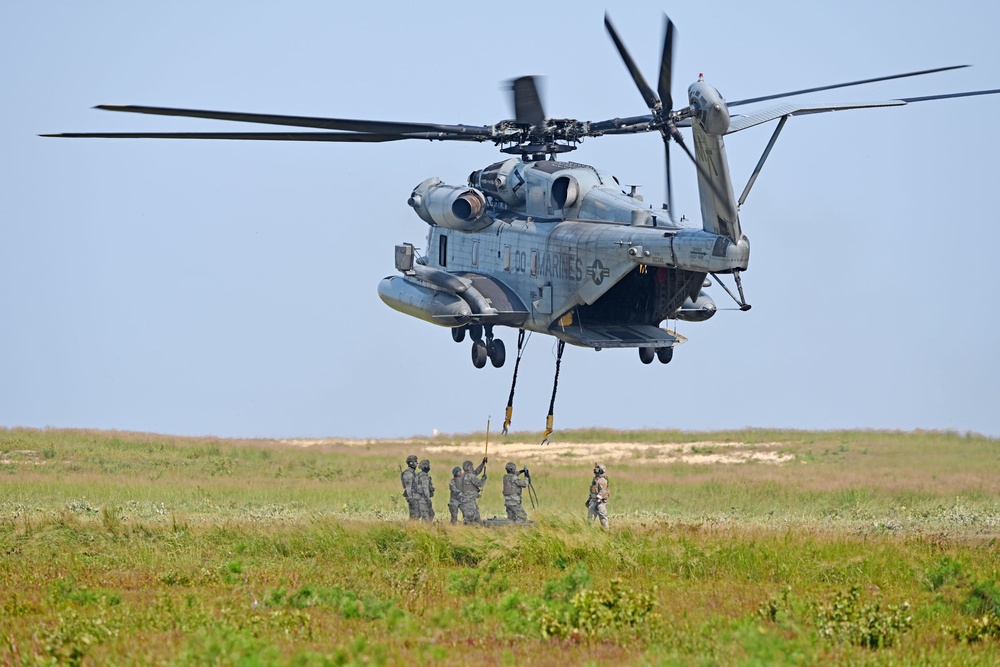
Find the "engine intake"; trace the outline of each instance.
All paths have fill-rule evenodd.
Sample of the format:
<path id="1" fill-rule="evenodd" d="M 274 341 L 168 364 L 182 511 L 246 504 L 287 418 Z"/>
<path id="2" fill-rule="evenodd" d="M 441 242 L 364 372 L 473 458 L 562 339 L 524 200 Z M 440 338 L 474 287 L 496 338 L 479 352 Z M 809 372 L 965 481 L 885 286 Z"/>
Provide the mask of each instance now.
<path id="1" fill-rule="evenodd" d="M 525 179 L 521 172 L 523 165 L 522 161 L 512 158 L 504 161 L 495 163 L 480 171 L 474 172 L 470 177 L 470 184 L 477 187 L 490 196 L 501 200 L 510 206 L 519 206 L 525 202 Z"/>

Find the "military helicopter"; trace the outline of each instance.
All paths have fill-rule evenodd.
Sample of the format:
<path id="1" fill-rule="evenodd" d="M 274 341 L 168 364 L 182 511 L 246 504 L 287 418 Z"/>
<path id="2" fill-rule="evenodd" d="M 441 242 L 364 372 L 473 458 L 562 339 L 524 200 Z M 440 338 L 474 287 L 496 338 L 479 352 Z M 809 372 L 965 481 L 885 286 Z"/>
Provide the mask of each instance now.
<path id="1" fill-rule="evenodd" d="M 99 105 L 109 111 L 199 118 L 304 128 L 320 131 L 245 132 L 65 133 L 44 136 L 104 138 L 155 138 L 379 143 L 406 140 L 492 142 L 507 158 L 471 172 L 466 184 L 450 185 L 432 176 L 412 190 L 407 202 L 430 227 L 423 254 L 410 242 L 395 246 L 395 273 L 378 284 L 378 296 L 393 309 L 451 330 L 455 342 L 471 337 L 471 359 L 476 368 L 505 366 L 506 346 L 496 335 L 497 326 L 518 329 L 518 363 L 528 331 L 558 338 L 553 405 L 564 344 L 596 349 L 636 347 L 641 363 L 669 363 L 684 338 L 663 325 L 671 319 L 697 323 L 712 318 L 719 308 L 704 290 L 716 281 L 742 310 L 748 310 L 741 275 L 749 266 L 750 247 L 738 214 L 789 117 L 841 110 L 889 107 L 932 100 L 999 93 L 989 90 L 846 104 L 781 103 L 746 114 L 730 112 L 738 107 L 822 91 L 958 69 L 953 66 L 846 82 L 728 102 L 703 76 L 688 87 L 686 101 L 675 107 L 671 89 L 675 26 L 665 15 L 661 63 L 655 91 L 645 80 L 607 14 L 606 29 L 650 113 L 596 121 L 547 117 L 532 75 L 509 82 L 515 118 L 488 125 L 462 125 L 289 116 L 128 105 Z M 666 202 L 656 208 L 605 170 L 561 158 L 587 138 L 658 131 L 665 147 Z M 771 121 L 779 122 L 739 198 L 734 193 L 723 137 Z M 702 223 L 698 228 L 675 218 L 669 144 L 676 143 L 697 170 Z M 517 369 L 516 364 L 504 432 L 509 424 Z M 551 432 L 553 407 L 550 403 L 547 436 Z M 691 130 L 692 151 L 682 130 Z M 733 289 L 721 279 L 731 275 Z"/>

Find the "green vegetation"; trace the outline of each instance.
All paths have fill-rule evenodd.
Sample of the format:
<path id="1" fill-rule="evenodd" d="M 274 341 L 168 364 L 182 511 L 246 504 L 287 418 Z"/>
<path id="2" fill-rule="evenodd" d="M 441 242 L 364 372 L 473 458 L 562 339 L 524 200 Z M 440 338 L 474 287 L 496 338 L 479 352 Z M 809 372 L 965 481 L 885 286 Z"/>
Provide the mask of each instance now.
<path id="1" fill-rule="evenodd" d="M 403 442 L 328 443 L 305 447 L 270 441 L 236 441 L 111 432 L 0 430 L 0 664 L 182 664 L 256 665 L 451 664 L 901 665 L 920 664 L 993 665 L 1000 662 L 1000 440 L 947 433 L 739 431 L 710 433 L 585 431 L 560 434 L 562 442 L 641 444 L 644 448 L 685 446 L 700 457 L 733 449 L 781 454 L 785 463 L 694 464 L 656 457 L 647 449 L 606 459 L 612 486 L 611 531 L 605 532 L 584 520 L 591 456 L 518 454 L 518 464 L 528 463 L 542 504 L 531 527 L 472 528 L 409 523 L 396 467 L 410 452 L 431 459 L 439 490 L 462 456 L 435 454 L 435 447 L 482 441 L 483 434 L 449 435 Z M 483 516 L 504 515 L 496 474 L 503 466 L 505 439 L 491 438 L 490 478 L 482 502 Z M 448 497 L 441 489 L 435 499 L 440 520 Z"/>

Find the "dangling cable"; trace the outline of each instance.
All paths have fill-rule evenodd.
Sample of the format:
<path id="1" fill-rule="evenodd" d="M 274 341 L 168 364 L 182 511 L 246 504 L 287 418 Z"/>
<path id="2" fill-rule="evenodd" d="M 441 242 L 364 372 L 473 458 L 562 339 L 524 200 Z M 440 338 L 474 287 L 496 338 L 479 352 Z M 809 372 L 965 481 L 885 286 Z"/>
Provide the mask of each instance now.
<path id="1" fill-rule="evenodd" d="M 518 333 L 517 352 L 513 376 L 512 383 L 507 406 L 505 420 L 503 425 L 502 434 L 507 436 L 508 428 L 511 422 L 513 401 L 519 365 L 525 345 L 525 331 L 521 328 Z"/>
<path id="2" fill-rule="evenodd" d="M 533 510 L 538 508 L 538 499 L 532 481 L 526 467 L 525 470 L 525 475 L 528 486 L 529 496 Z"/>
<path id="3" fill-rule="evenodd" d="M 553 432 L 553 421 L 554 405 L 556 397 L 561 360 L 566 342 L 560 340 L 557 347 L 556 368 L 553 386 L 553 390 L 549 410 L 547 417 L 546 428 L 541 444 L 545 445 L 549 444 L 549 437 Z"/>

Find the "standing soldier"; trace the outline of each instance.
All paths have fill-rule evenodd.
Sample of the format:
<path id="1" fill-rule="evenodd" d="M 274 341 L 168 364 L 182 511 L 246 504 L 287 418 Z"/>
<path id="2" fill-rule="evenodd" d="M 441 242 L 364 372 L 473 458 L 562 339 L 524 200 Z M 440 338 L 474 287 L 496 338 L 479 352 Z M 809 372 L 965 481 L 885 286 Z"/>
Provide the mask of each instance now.
<path id="1" fill-rule="evenodd" d="M 455 466 L 452 471 L 453 477 L 449 484 L 449 488 L 450 496 L 448 506 L 450 513 L 452 524 L 456 524 L 459 510 L 461 503 L 461 479 L 463 472 L 461 467 Z"/>
<path id="2" fill-rule="evenodd" d="M 406 459 L 407 468 L 401 471 L 401 482 L 403 489 L 403 496 L 407 499 L 410 519 L 419 519 L 419 513 L 415 498 L 411 492 L 412 485 L 415 478 L 418 458 L 414 455 L 409 455 Z"/>
<path id="3" fill-rule="evenodd" d="M 431 522 L 435 516 L 431 499 L 434 494 L 434 487 L 429 473 L 430 469 L 430 465 L 429 460 L 424 460 L 419 463 L 420 470 L 416 473 L 411 491 L 411 495 L 415 496 L 416 503 L 418 508 L 418 517 L 422 520 Z"/>
<path id="4" fill-rule="evenodd" d="M 606 469 L 604 464 L 597 463 L 594 468 L 594 477 L 590 489 L 590 494 L 586 504 L 588 511 L 588 518 L 599 518 L 602 527 L 606 530 L 609 528 L 607 513 L 607 503 L 609 496 L 608 480 L 606 476 Z"/>
<path id="5" fill-rule="evenodd" d="M 481 495 L 482 489 L 487 479 L 485 467 L 488 460 L 485 456 L 480 466 L 474 469 L 472 461 L 467 460 L 462 465 L 463 470 L 460 482 L 461 494 L 460 506 L 465 524 L 481 524 L 478 505 L 478 500 Z M 482 470 L 482 477 L 477 476 Z"/>

